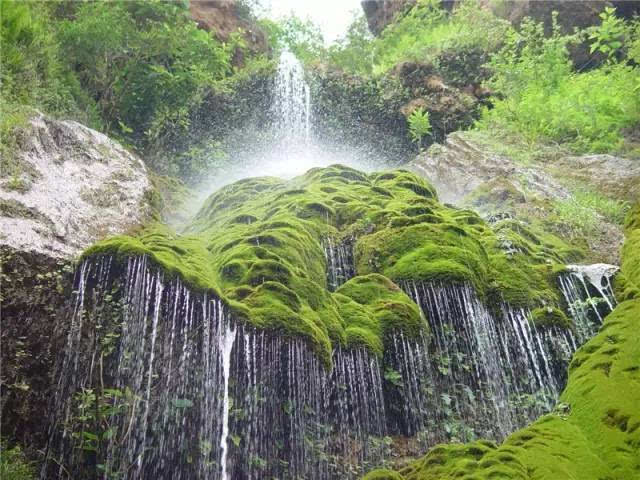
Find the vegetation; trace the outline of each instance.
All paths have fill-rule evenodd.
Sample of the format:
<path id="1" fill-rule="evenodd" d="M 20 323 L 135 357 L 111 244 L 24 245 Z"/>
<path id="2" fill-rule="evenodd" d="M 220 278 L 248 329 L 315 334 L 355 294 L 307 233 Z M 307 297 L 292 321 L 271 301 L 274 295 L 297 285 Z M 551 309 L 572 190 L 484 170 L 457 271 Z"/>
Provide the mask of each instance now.
<path id="1" fill-rule="evenodd" d="M 223 157 L 217 138 L 200 138 L 203 134 L 194 135 L 193 117 L 204 107 L 211 96 L 234 94 L 234 80 L 244 81 L 243 72 L 232 66 L 232 55 L 246 46 L 240 34 L 235 34 L 224 44 L 215 39 L 212 34 L 200 29 L 189 17 L 188 2 L 163 0 L 96 2 L 59 2 L 6 0 L 2 2 L 2 30 L 3 60 L 1 93 L 3 116 L 0 126 L 3 150 L 11 151 L 14 134 L 32 107 L 49 114 L 74 119 L 105 132 L 137 150 L 158 173 L 174 175 L 191 182 Z M 268 67 L 261 58 L 248 58 L 245 68 L 256 74 L 259 69 Z M 211 148 L 214 155 L 201 156 L 197 148 Z"/>
<path id="2" fill-rule="evenodd" d="M 409 133 L 413 141 L 421 145 L 423 137 L 430 134 L 432 129 L 429 117 L 429 113 L 422 108 L 418 108 L 409 115 L 407 120 L 409 125 Z"/>
<path id="3" fill-rule="evenodd" d="M 363 16 L 356 18 L 343 39 L 328 49 L 323 49 L 317 37 L 312 43 L 309 35 L 301 35 L 294 43 L 307 63 L 324 63 L 354 74 L 382 81 L 382 77 L 398 75 L 394 68 L 406 61 L 427 65 L 444 80 L 444 84 L 463 87 L 472 84 L 484 83 L 493 93 L 491 104 L 482 111 L 476 128 L 521 138 L 523 145 L 560 144 L 576 153 L 595 152 L 635 152 L 638 147 L 625 139 L 625 133 L 640 125 L 640 96 L 632 94 L 640 89 L 640 22 L 618 19 L 614 8 L 608 8 L 601 13 L 601 25 L 589 27 L 569 34 L 563 33 L 556 16 L 549 35 L 543 24 L 526 18 L 517 29 L 473 0 L 464 0 L 449 14 L 436 0 L 420 0 L 409 11 L 387 27 L 377 38 L 373 38 L 366 30 Z M 588 71 L 575 71 L 569 49 L 588 43 L 592 53 L 601 55 L 605 60 Z M 306 25 L 300 32 L 308 32 L 313 26 Z M 428 105 L 427 111 L 433 110 L 434 106 Z"/>
<path id="4" fill-rule="evenodd" d="M 0 477 L 4 480 L 30 480 L 36 477 L 33 466 L 27 459 L 19 446 L 15 446 L 9 449 L 3 441 L 0 447 Z"/>
<path id="5" fill-rule="evenodd" d="M 573 72 L 567 45 L 578 41 L 580 37 L 575 35 L 562 35 L 556 22 L 551 37 L 545 38 L 543 25 L 528 20 L 523 22 L 520 30 L 510 32 L 502 49 L 492 57 L 490 65 L 494 73 L 489 83 L 492 88 L 503 94 L 505 98 L 494 103 L 492 110 L 486 110 L 480 123 L 481 128 L 503 129 L 521 134 L 529 141 L 550 141 L 565 144 L 577 152 L 603 152 L 620 150 L 623 145 L 622 131 L 640 123 L 640 97 L 627 94 L 633 91 L 640 75 L 640 70 L 625 63 L 611 60 L 601 67 L 588 72 Z M 613 34 L 607 32 L 607 23 L 614 14 L 609 10 L 601 27 L 593 31 L 592 35 L 599 39 L 593 45 L 596 50 L 603 50 L 612 58 L 612 45 L 619 45 L 615 52 L 619 51 L 622 44 L 618 40 L 610 43 L 604 40 Z M 624 22 L 618 20 L 621 29 Z"/>

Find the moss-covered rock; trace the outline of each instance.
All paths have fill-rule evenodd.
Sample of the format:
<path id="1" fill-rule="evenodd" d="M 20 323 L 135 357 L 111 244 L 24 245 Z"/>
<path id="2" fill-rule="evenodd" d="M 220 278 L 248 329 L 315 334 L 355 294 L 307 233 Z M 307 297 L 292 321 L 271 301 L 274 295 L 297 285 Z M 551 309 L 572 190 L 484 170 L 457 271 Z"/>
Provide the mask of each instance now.
<path id="1" fill-rule="evenodd" d="M 481 480 L 498 479 L 521 480 L 551 480 L 573 478 L 584 480 L 627 479 L 637 478 L 640 471 L 640 359 L 640 343 L 637 339 L 640 328 L 640 299 L 637 295 L 637 287 L 640 283 L 640 268 L 638 260 L 640 233 L 640 208 L 636 207 L 627 218 L 627 234 L 620 277 L 624 279 L 621 288 L 625 298 L 606 319 L 599 333 L 576 352 L 570 364 L 568 384 L 554 410 L 531 425 L 514 433 L 499 447 L 483 441 L 464 445 L 456 444 L 435 446 L 428 454 L 400 471 L 401 477 L 407 480 Z M 549 315 L 536 309 L 533 317 L 552 317 L 553 322 L 558 319 L 553 309 Z"/>
<path id="2" fill-rule="evenodd" d="M 381 355 L 388 332 L 399 330 L 416 337 L 427 326 L 418 308 L 395 283 L 407 281 L 439 281 L 469 283 L 488 300 L 498 298 L 519 306 L 533 307 L 558 304 L 552 273 L 555 268 L 580 256 L 556 237 L 541 235 L 516 222 L 502 222 L 492 229 L 476 213 L 441 205 L 432 186 L 412 173 L 404 170 L 367 174 L 341 165 L 312 169 L 302 176 L 286 181 L 270 177 L 246 179 L 226 186 L 211 196 L 181 235 L 162 225 L 151 225 L 136 236 L 113 237 L 90 248 L 84 255 L 114 254 L 119 258 L 145 254 L 169 275 L 178 275 L 194 290 L 211 292 L 226 301 L 237 318 L 262 328 L 309 339 L 325 361 L 329 362 L 333 346 L 363 346 Z M 327 290 L 324 242 L 329 236 L 339 243 L 344 238 L 356 238 L 355 250 L 356 276 L 333 293 Z"/>
<path id="3" fill-rule="evenodd" d="M 557 308 L 549 306 L 536 308 L 532 312 L 532 320 L 536 327 L 542 327 L 559 326 L 565 328 L 571 328 L 571 322 L 563 311 Z"/>

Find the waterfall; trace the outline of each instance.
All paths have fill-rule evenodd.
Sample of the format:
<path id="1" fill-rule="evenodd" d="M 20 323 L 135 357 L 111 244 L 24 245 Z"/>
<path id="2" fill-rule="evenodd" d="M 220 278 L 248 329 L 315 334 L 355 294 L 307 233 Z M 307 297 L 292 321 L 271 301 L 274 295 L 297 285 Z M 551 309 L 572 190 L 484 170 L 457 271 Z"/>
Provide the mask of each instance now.
<path id="1" fill-rule="evenodd" d="M 222 358 L 223 374 L 223 408 L 222 431 L 220 444 L 222 452 L 221 457 L 222 480 L 227 480 L 227 452 L 228 450 L 227 439 L 229 431 L 229 384 L 230 370 L 231 352 L 235 339 L 236 331 L 233 325 L 227 325 L 224 334 L 219 339 L 219 346 Z"/>
<path id="2" fill-rule="evenodd" d="M 323 243 L 324 252 L 327 265 L 327 283 L 329 291 L 334 291 L 341 285 L 351 278 L 355 276 L 354 256 L 353 251 L 355 240 L 354 238 L 349 238 L 339 242 L 329 236 Z"/>
<path id="3" fill-rule="evenodd" d="M 130 257 L 123 266 L 107 255 L 83 261 L 76 274 L 74 306 L 67 329 L 67 345 L 57 369 L 58 387 L 51 409 L 49 444 L 41 478 L 83 478 L 92 469 L 96 478 L 220 479 L 303 478 L 353 478 L 364 461 L 377 461 L 385 456 L 385 445 L 377 439 L 387 434 L 381 361 L 363 349 L 335 349 L 332 370 L 323 365 L 305 340 L 287 338 L 234 321 L 222 301 L 209 295 L 192 293 L 178 278 L 167 278 L 144 257 Z M 354 470 L 346 471 L 339 465 L 347 465 Z"/>
<path id="4" fill-rule="evenodd" d="M 470 285 L 427 282 L 404 282 L 399 285 L 420 306 L 431 330 L 416 340 L 398 332 L 389 336 L 383 359 L 361 348 L 334 348 L 331 370 L 321 363 L 310 344 L 299 338 L 289 338 L 235 321 L 221 300 L 207 294 L 191 292 L 178 278 L 166 276 L 144 256 L 121 261 L 105 256 L 85 260 L 77 269 L 75 294 L 66 331 L 66 346 L 57 363 L 57 391 L 52 401 L 47 457 L 40 478 L 83 478 L 92 469 L 96 478 L 220 479 L 303 478 L 356 478 L 362 465 L 380 463 L 389 453 L 388 435 L 412 436 L 424 447 L 451 440 L 464 441 L 478 436 L 498 440 L 550 409 L 562 388 L 569 358 L 583 340 L 580 333 L 554 326 L 535 327 L 529 311 L 501 303 L 488 310 Z M 568 302 L 588 302 L 593 291 L 606 293 L 614 306 L 609 277 L 594 286 L 585 270 L 574 268 L 558 279 Z M 329 283 L 335 287 L 355 274 L 351 243 L 325 242 Z M 605 315 L 609 304 L 605 299 L 597 304 L 598 315 Z M 570 310 L 578 325 L 580 310 Z"/>
<path id="5" fill-rule="evenodd" d="M 272 108 L 280 144 L 279 153 L 289 156 L 304 154 L 309 145 L 311 122 L 311 98 L 310 89 L 305 79 L 305 74 L 302 64 L 289 50 L 285 49 L 281 53 L 275 82 L 274 99 Z"/>
<path id="6" fill-rule="evenodd" d="M 611 280 L 619 268 L 615 266 L 606 264 L 596 264 L 592 265 L 567 265 L 567 272 L 558 277 L 558 282 L 568 309 L 576 325 L 576 332 L 580 343 L 584 343 L 596 333 L 602 323 L 605 316 L 615 307 L 616 301 L 612 286 Z"/>

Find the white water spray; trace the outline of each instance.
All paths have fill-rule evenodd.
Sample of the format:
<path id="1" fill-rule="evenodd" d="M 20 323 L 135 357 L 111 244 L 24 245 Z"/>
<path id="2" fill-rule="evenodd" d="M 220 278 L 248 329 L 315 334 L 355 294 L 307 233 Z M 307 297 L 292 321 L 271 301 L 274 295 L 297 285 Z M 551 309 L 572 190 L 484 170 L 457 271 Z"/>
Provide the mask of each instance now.
<path id="1" fill-rule="evenodd" d="M 310 140 L 311 116 L 311 100 L 310 87 L 306 81 L 303 67 L 300 61 L 288 50 L 284 50 L 281 54 L 275 84 L 273 110 L 276 131 L 280 145 L 280 154 L 291 157 L 305 153 L 309 146 Z"/>
<path id="2" fill-rule="evenodd" d="M 227 439 L 229 431 L 229 382 L 231 362 L 231 353 L 236 335 L 236 329 L 231 325 L 226 325 L 224 335 L 219 338 L 220 353 L 222 360 L 224 388 L 223 405 L 223 415 L 221 441 L 221 467 L 222 469 L 221 480 L 228 480 L 227 469 L 227 456 L 228 450 Z"/>

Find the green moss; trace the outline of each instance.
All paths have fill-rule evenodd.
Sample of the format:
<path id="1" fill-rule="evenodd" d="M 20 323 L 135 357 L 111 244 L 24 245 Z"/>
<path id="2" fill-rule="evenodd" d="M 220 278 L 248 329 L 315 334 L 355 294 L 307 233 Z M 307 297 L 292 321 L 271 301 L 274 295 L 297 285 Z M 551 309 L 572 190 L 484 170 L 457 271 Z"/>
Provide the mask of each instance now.
<path id="1" fill-rule="evenodd" d="M 572 327 L 572 324 L 564 312 L 557 308 L 549 306 L 534 309 L 532 312 L 532 320 L 536 327 L 542 327 L 559 326 L 568 329 Z"/>
<path id="2" fill-rule="evenodd" d="M 357 276 L 345 283 L 336 291 L 334 295 L 339 305 L 339 311 L 346 322 L 347 346 L 363 345 L 378 353 L 382 354 L 384 342 L 391 332 L 402 331 L 410 337 L 420 335 L 427 327 L 416 304 L 396 285 L 387 278 L 378 274 L 371 274 L 363 276 Z"/>
<path id="3" fill-rule="evenodd" d="M 362 480 L 404 480 L 402 476 L 396 472 L 390 470 L 382 469 L 378 469 L 368 473 Z"/>
<path id="4" fill-rule="evenodd" d="M 426 327 L 417 307 L 394 283 L 409 280 L 470 283 L 486 299 L 498 297 L 517 305 L 534 307 L 557 304 L 557 295 L 550 273 L 565 261 L 563 253 L 570 249 L 557 238 L 542 235 L 517 222 L 505 222 L 492 229 L 475 213 L 441 205 L 432 186 L 414 174 L 404 170 L 367 174 L 339 165 L 315 169 L 289 181 L 268 177 L 245 179 L 227 186 L 210 196 L 201 209 L 180 235 L 160 224 L 153 224 L 135 236 L 114 237 L 89 248 L 84 255 L 115 254 L 120 260 L 133 255 L 146 255 L 169 276 L 179 275 L 193 290 L 212 292 L 227 302 L 237 317 L 258 327 L 307 338 L 326 362 L 330 362 L 332 348 L 338 345 L 350 347 L 363 346 L 378 354 L 383 352 L 386 337 L 391 330 L 401 330 L 408 335 L 417 335 Z M 355 257 L 358 276 L 332 294 L 327 289 L 323 243 L 329 236 L 336 240 L 357 237 Z"/>

